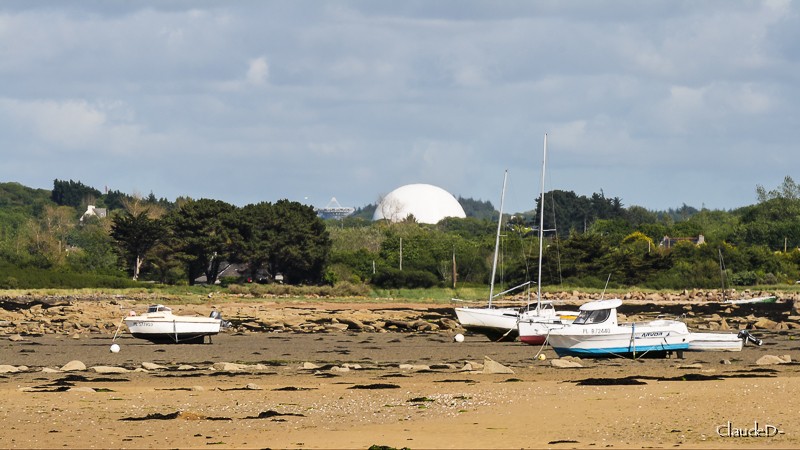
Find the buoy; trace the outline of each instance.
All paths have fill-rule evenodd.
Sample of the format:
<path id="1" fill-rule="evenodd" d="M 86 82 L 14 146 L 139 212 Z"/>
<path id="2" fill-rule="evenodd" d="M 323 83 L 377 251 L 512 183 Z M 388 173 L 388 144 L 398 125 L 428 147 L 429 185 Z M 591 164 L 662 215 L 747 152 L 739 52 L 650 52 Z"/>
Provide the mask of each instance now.
<path id="1" fill-rule="evenodd" d="M 545 354 L 540 354 L 538 357 L 538 359 L 543 361 L 543 360 L 547 359 L 546 358 Z"/>
<path id="2" fill-rule="evenodd" d="M 115 343 L 111 345 L 110 350 L 113 353 L 118 353 L 120 350 L 120 346 L 117 344 Z"/>
<path id="3" fill-rule="evenodd" d="M 464 335 L 459 333 L 454 336 L 454 341 L 460 343 L 464 341 Z"/>

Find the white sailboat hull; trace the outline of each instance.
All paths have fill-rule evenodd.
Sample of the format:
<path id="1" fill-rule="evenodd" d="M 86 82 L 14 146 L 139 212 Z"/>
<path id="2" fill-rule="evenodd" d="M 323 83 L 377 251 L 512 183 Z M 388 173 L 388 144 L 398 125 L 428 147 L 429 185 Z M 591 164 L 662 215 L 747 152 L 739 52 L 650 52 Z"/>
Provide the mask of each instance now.
<path id="1" fill-rule="evenodd" d="M 457 307 L 455 310 L 459 323 L 467 330 L 485 334 L 494 340 L 501 338 L 504 340 L 514 340 L 517 335 L 517 319 L 519 315 L 519 308 L 463 307 Z"/>

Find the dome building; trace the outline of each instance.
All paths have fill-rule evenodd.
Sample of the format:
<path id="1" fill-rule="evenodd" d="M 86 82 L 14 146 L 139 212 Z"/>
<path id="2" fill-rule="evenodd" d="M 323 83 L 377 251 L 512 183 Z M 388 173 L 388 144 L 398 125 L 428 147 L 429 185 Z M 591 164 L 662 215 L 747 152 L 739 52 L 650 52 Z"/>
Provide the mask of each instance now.
<path id="1" fill-rule="evenodd" d="M 420 223 L 435 224 L 446 217 L 466 218 L 466 214 L 457 199 L 451 194 L 445 190 L 429 184 L 409 184 L 396 189 L 384 197 L 378 205 L 373 216 L 373 220 L 379 220 L 386 219 L 392 222 L 404 221 L 410 214 Z"/>

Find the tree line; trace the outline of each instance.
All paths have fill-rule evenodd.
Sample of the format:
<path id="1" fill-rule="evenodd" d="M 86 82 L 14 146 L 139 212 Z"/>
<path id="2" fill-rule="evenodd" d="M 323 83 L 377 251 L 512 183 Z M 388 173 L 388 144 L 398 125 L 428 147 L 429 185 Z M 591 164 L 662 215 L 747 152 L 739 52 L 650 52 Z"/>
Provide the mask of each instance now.
<path id="1" fill-rule="evenodd" d="M 152 195 L 145 198 L 112 191 L 104 194 L 79 182 L 55 180 L 53 191 L 33 190 L 15 183 L 0 184 L 0 262 L 7 270 L 0 277 L 0 287 L 26 287 L 37 282 L 26 275 L 32 269 L 51 272 L 119 277 L 127 275 L 132 281 L 143 280 L 172 284 L 216 283 L 226 268 L 235 267 L 231 280 L 270 281 L 278 278 L 294 284 L 318 284 L 323 282 L 331 245 L 326 226 L 311 207 L 286 200 L 246 205 L 241 208 L 218 200 L 181 198 L 172 203 Z M 84 214 L 89 204 L 107 210 L 107 218 Z"/>
<path id="2" fill-rule="evenodd" d="M 282 282 L 294 284 L 365 284 L 384 288 L 475 285 L 488 284 L 493 256 L 497 214 L 490 202 L 459 198 L 471 213 L 466 219 L 447 218 L 435 225 L 418 224 L 413 218 L 397 223 L 368 220 L 370 206 L 359 209 L 364 213 L 340 220 L 320 220 L 312 207 L 285 200 L 257 203 L 239 207 L 217 200 L 182 197 L 172 202 L 151 194 L 145 197 L 113 191 L 103 193 L 79 182 L 55 180 L 53 190 L 31 189 L 15 183 L 0 183 L 0 288 L 39 286 L 47 278 L 46 287 L 73 283 L 121 285 L 123 279 L 171 284 L 230 282 Z M 711 288 L 724 284 L 744 286 L 759 284 L 792 283 L 800 278 L 800 189 L 788 175 L 781 186 L 771 190 L 756 186 L 757 203 L 730 211 L 698 209 L 685 205 L 669 211 L 651 211 L 639 206 L 626 207 L 618 197 L 607 198 L 603 192 L 586 197 L 565 190 L 545 194 L 545 234 L 542 283 L 570 287 L 637 287 L 660 289 Z M 536 210 L 504 216 L 496 282 L 505 287 L 535 280 L 538 262 L 538 204 Z M 88 203 L 107 210 L 106 217 L 82 216 Z M 219 281 L 221 273 L 232 275 Z M 701 234 L 705 243 L 695 243 Z"/>

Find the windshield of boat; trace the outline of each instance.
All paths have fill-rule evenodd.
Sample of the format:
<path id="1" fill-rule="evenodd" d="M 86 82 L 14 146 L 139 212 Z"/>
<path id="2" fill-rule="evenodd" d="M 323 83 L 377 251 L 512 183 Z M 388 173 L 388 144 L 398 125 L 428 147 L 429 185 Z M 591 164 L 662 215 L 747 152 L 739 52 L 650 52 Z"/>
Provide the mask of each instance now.
<path id="1" fill-rule="evenodd" d="M 581 311 L 577 318 L 574 320 L 573 324 L 592 324 L 605 322 L 608 318 L 610 314 L 610 309 L 599 309 L 601 310 L 585 311 Z"/>

